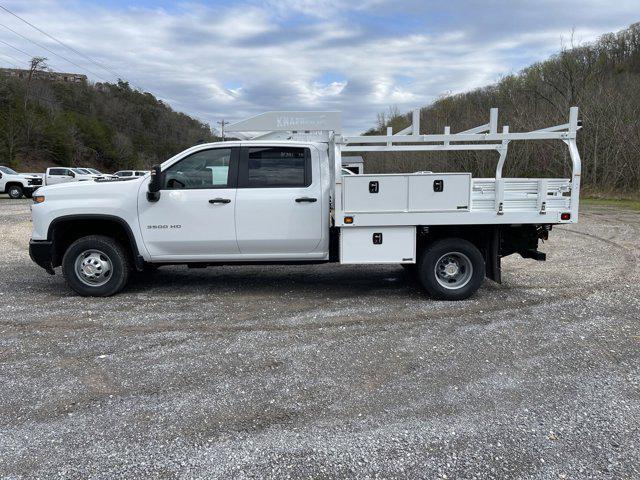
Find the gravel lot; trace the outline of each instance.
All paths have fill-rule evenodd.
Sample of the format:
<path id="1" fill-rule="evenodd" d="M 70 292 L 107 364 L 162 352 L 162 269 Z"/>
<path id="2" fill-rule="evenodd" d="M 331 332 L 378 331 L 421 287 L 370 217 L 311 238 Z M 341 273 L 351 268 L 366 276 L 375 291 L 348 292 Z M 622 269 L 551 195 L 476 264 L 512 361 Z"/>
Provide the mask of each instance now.
<path id="1" fill-rule="evenodd" d="M 579 224 L 555 229 L 545 247 L 547 263 L 511 257 L 503 262 L 503 286 L 487 282 L 473 299 L 455 303 L 430 301 L 399 266 L 317 266 L 225 267 L 196 270 L 170 266 L 132 283 L 122 295 L 105 299 L 80 298 L 69 291 L 60 275 L 51 277 L 28 259 L 29 201 L 10 201 L 3 196 L 0 201 L 0 475 L 7 478 L 289 478 L 640 478 L 640 268 L 640 214 L 607 208 L 588 208 Z"/>

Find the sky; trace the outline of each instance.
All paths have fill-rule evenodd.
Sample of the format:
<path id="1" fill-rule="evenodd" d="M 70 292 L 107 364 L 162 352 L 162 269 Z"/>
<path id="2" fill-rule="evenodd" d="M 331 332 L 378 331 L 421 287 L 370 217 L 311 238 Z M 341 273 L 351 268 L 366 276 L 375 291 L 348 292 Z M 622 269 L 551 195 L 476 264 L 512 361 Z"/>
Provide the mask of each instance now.
<path id="1" fill-rule="evenodd" d="M 396 106 L 401 112 L 425 105 L 444 95 L 458 93 L 490 84 L 558 51 L 564 45 L 592 42 L 604 33 L 619 30 L 640 20 L 640 0 L 597 1 L 593 0 L 480 1 L 378 0 L 218 0 L 178 2 L 163 0 L 0 0 L 1 5 L 75 50 L 68 49 L 0 8 L 0 65 L 7 67 L 25 66 L 31 55 L 46 56 L 52 70 L 85 73 L 91 81 L 116 81 L 120 76 L 133 86 L 152 93 L 175 109 L 215 126 L 218 120 L 236 121 L 269 110 L 342 110 L 344 130 L 347 134 L 359 133 L 375 125 L 377 113 Z"/>

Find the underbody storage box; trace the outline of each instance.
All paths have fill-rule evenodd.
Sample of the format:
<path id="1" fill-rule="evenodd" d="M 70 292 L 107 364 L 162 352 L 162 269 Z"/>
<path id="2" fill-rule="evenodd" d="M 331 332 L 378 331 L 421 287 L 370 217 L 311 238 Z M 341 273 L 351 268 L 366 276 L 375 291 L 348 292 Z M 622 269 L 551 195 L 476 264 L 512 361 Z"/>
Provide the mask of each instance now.
<path id="1" fill-rule="evenodd" d="M 396 264 L 403 263 L 415 263 L 416 245 L 416 226 L 388 226 L 386 227 L 342 227 L 340 238 L 340 262 L 344 264 L 369 264 L 392 263 Z"/>

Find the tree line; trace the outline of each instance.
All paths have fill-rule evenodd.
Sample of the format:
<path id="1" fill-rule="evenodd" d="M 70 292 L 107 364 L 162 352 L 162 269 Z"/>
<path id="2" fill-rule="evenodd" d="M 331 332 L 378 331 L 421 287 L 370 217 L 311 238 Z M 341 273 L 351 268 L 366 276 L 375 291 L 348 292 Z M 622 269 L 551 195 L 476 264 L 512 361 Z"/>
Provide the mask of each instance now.
<path id="1" fill-rule="evenodd" d="M 5 75 L 0 77 L 0 163 L 19 169 L 35 164 L 48 164 L 66 166 L 93 166 L 108 172 L 122 169 L 147 168 L 151 165 L 165 160 L 180 151 L 195 144 L 216 139 L 208 125 L 174 110 L 151 94 L 134 89 L 126 82 L 92 84 L 87 82 L 71 83 L 53 80 L 39 73 L 47 70 L 45 58 L 34 58 L 21 78 Z"/>
<path id="2" fill-rule="evenodd" d="M 549 59 L 532 65 L 515 74 L 506 76 L 496 84 L 461 94 L 445 96 L 421 110 L 421 133 L 442 133 L 445 125 L 452 125 L 452 132 L 461 131 L 487 122 L 490 107 L 500 108 L 500 125 L 509 125 L 511 131 L 528 131 L 568 122 L 568 114 L 570 106 L 579 106 L 583 127 L 578 134 L 578 144 L 582 159 L 582 184 L 587 192 L 600 193 L 638 194 L 640 190 L 640 22 L 624 30 L 604 35 L 592 44 L 565 48 Z M 397 153 L 391 154 L 369 153 L 364 155 L 368 172 L 382 172 L 432 170 L 471 171 L 476 176 L 494 177 L 497 158 L 496 152 L 440 152 L 435 154 Z M 504 176 L 568 177 L 571 165 L 566 147 L 559 142 L 510 142 Z M 377 126 L 365 134 L 384 134 L 389 125 L 397 132 L 411 123 L 410 114 L 402 114 L 394 107 L 387 112 L 379 114 Z"/>

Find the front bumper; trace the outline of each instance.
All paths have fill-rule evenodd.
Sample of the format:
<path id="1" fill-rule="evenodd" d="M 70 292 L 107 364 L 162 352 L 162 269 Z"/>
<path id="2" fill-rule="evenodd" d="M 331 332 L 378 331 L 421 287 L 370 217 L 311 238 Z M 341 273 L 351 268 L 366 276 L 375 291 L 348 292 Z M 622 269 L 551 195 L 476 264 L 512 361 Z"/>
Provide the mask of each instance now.
<path id="1" fill-rule="evenodd" d="M 33 262 L 45 269 L 50 274 L 54 276 L 55 272 L 52 266 L 53 254 L 54 254 L 53 243 L 50 241 L 46 241 L 30 240 L 29 249 L 29 254 Z"/>

